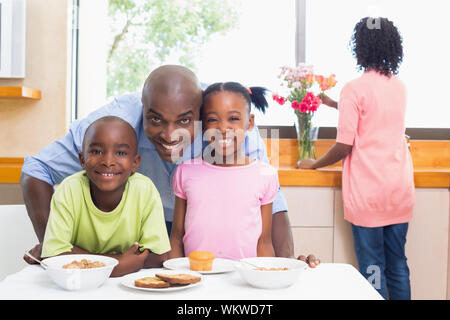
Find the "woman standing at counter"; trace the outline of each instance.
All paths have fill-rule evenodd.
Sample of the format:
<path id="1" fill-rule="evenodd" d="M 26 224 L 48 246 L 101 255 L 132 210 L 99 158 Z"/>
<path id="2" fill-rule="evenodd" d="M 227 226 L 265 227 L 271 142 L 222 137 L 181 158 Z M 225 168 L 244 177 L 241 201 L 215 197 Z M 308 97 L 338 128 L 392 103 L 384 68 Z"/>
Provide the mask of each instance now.
<path id="1" fill-rule="evenodd" d="M 412 216 L 415 199 L 412 162 L 405 138 L 405 128 L 406 90 L 403 83 L 395 76 L 403 57 L 402 39 L 396 27 L 387 18 L 363 18 L 356 24 L 352 38 L 352 49 L 359 68 L 365 71 L 360 77 L 349 82 L 342 88 L 339 103 L 323 95 L 323 103 L 339 109 L 339 117 L 336 143 L 325 155 L 316 160 L 307 159 L 299 162 L 297 166 L 303 169 L 314 169 L 324 167 L 343 160 L 342 187 L 344 210 L 344 218 L 351 223 L 356 254 L 358 260 L 360 272 L 370 281 L 383 297 L 393 299 L 410 299 L 409 270 L 405 253 L 405 246 L 408 223 Z"/>

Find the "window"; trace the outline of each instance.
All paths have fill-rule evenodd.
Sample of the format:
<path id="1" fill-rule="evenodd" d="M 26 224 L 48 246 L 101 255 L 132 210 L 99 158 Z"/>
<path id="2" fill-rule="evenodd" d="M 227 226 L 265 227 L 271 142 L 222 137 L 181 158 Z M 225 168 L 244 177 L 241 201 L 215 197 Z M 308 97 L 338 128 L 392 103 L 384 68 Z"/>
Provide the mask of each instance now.
<path id="1" fill-rule="evenodd" d="M 337 74 L 338 85 L 328 93 L 334 98 L 338 100 L 340 90 L 346 82 L 361 75 L 356 69 L 356 61 L 353 57 L 348 45 L 355 25 L 361 18 L 368 16 L 380 16 L 385 17 L 394 22 L 403 38 L 404 58 L 398 76 L 406 84 L 408 95 L 408 101 L 406 117 L 406 127 L 439 128 L 450 128 L 450 108 L 444 93 L 449 90 L 447 78 L 450 73 L 450 65 L 447 60 L 450 55 L 450 42 L 444 38 L 450 29 L 447 23 L 448 2 L 443 0 L 417 1 L 398 0 L 394 1 L 384 0 L 348 0 L 344 1 L 322 0 L 307 0 L 306 5 L 306 58 L 308 63 L 314 64 L 317 72 Z M 322 126 L 337 126 L 338 111 L 321 107 L 315 116 L 316 124 Z"/>
<path id="2" fill-rule="evenodd" d="M 150 7 L 148 1 L 138 0 L 121 1 L 117 0 L 99 1 L 79 0 L 78 90 L 78 118 L 83 117 L 113 97 L 129 92 L 140 90 L 149 72 L 158 65 L 170 63 L 189 65 L 203 83 L 207 84 L 219 81 L 237 81 L 247 86 L 264 86 L 271 89 L 279 85 L 278 73 L 281 66 L 286 64 L 295 65 L 295 1 L 251 0 L 188 0 L 157 1 L 159 7 Z M 269 94 L 268 99 L 272 105 L 264 116 L 255 110 L 257 123 L 278 125 L 286 123 L 293 124 L 294 115 L 289 108 L 282 108 L 272 101 Z M 200 30 L 198 34 L 185 38 L 193 26 L 201 29 L 202 25 L 193 23 L 183 17 L 183 12 L 188 9 L 205 10 L 203 25 L 217 30 L 206 37 L 207 30 Z M 152 29 L 159 29 L 161 33 L 152 35 L 152 41 L 148 40 L 150 29 L 141 26 L 144 22 L 152 20 Z M 176 30 L 163 25 L 172 19 L 180 19 Z M 165 42 L 169 47 L 158 47 L 157 41 Z M 123 8 L 128 4 L 134 4 L 128 11 Z M 223 11 L 215 15 L 212 9 Z M 174 10 L 180 14 L 172 16 Z M 218 23 L 209 21 L 213 17 Z M 174 41 L 169 41 L 171 37 L 175 37 Z M 113 46 L 113 58 L 110 57 Z"/>
<path id="3" fill-rule="evenodd" d="M 284 65 L 295 65 L 295 40 L 296 28 L 295 1 L 251 0 L 246 0 L 241 2 L 238 25 L 232 30 L 223 35 L 219 34 L 210 40 L 201 50 L 196 59 L 196 72 L 202 82 L 210 83 L 226 81 L 237 81 L 246 86 L 262 86 L 274 91 L 279 87 L 280 81 L 277 77 L 280 71 L 280 67 Z M 280 106 L 271 99 L 270 92 L 267 96 L 270 106 L 264 115 L 257 110 L 251 110 L 255 115 L 255 124 L 260 125 L 294 125 L 295 114 L 287 106 Z"/>
<path id="4" fill-rule="evenodd" d="M 349 43 L 354 25 L 363 17 L 370 15 L 385 16 L 395 23 L 403 37 L 404 57 L 398 76 L 405 82 L 408 92 L 407 127 L 450 128 L 449 109 L 445 96 L 450 65 L 446 60 L 450 53 L 450 43 L 445 37 L 449 28 L 446 23 L 447 1 L 442 0 L 418 1 L 396 0 L 347 0 L 343 1 L 329 0 L 173 0 L 151 2 L 143 0 L 109 0 L 99 1 L 77 0 L 79 4 L 78 88 L 78 118 L 83 117 L 112 98 L 127 92 L 140 90 L 149 72 L 160 64 L 174 63 L 187 65 L 197 74 L 201 82 L 208 84 L 219 81 L 237 81 L 247 86 L 263 86 L 275 91 L 279 90 L 280 80 L 277 76 L 282 65 L 293 66 L 304 59 L 306 63 L 313 64 L 316 72 L 324 75 L 335 74 L 339 84 L 327 93 L 337 101 L 342 86 L 348 81 L 360 75 L 349 47 Z M 294 112 L 287 105 L 281 106 L 272 101 L 269 93 L 270 106 L 265 115 L 253 109 L 257 125 L 292 126 L 295 122 Z M 322 105 L 314 118 L 315 125 L 336 127 L 338 118 L 338 111 Z M 141 27 L 150 20 L 152 24 L 150 29 Z M 175 22 L 176 28 L 167 27 L 168 22 Z M 115 45 L 114 52 L 111 59 L 111 51 Z"/>

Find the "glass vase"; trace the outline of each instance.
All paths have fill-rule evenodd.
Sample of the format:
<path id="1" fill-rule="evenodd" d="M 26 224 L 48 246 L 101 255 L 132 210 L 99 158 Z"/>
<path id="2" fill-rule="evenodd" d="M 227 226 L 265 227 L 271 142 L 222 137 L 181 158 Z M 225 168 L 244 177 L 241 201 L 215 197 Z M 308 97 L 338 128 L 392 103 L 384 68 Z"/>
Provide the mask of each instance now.
<path id="1" fill-rule="evenodd" d="M 298 161 L 309 158 L 312 159 L 316 159 L 315 148 L 315 142 L 316 138 L 317 128 L 312 126 L 312 118 L 313 114 L 309 112 L 307 113 L 302 113 L 297 110 L 295 110 L 297 117 L 298 122 L 297 123 L 298 149 Z"/>

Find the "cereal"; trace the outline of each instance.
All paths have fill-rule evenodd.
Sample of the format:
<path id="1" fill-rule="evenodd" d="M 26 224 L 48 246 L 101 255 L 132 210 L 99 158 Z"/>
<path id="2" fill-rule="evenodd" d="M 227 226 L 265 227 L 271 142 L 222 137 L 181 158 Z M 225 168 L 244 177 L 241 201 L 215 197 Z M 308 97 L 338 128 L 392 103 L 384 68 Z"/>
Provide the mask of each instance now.
<path id="1" fill-rule="evenodd" d="M 64 269 L 84 269 L 97 268 L 106 266 L 104 263 L 97 261 L 92 262 L 88 260 L 84 259 L 80 260 L 82 261 L 75 261 L 75 260 L 70 263 L 63 266 Z"/>

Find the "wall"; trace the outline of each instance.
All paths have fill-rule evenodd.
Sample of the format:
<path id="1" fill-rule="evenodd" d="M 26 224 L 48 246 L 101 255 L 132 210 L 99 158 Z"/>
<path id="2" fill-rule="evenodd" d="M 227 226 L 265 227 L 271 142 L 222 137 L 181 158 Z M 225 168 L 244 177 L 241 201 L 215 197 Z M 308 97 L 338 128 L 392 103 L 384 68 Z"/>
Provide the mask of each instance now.
<path id="1" fill-rule="evenodd" d="M 42 90 L 42 99 L 37 101 L 21 99 L 0 99 L 0 157 L 21 157 L 37 153 L 41 149 L 49 143 L 65 134 L 70 113 L 67 106 L 68 92 L 67 88 L 69 71 L 68 70 L 68 50 L 71 41 L 69 36 L 71 13 L 71 1 L 65 0 L 27 0 L 26 25 L 26 75 L 24 79 L 0 79 L 0 86 L 24 86 Z"/>

